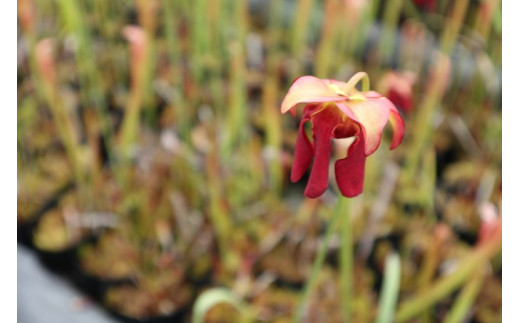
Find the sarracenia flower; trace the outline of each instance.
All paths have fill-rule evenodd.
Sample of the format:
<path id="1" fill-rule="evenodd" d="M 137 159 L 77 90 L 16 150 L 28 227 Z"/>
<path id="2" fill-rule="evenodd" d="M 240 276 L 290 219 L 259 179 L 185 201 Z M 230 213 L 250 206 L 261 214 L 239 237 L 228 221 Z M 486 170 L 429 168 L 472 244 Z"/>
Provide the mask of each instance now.
<path id="1" fill-rule="evenodd" d="M 311 76 L 303 76 L 294 81 L 282 103 L 281 112 L 285 113 L 289 110 L 294 116 L 296 106 L 301 103 L 305 103 L 303 114 L 299 129 L 291 177 L 292 182 L 299 181 L 311 164 L 314 156 L 314 161 L 304 195 L 313 199 L 319 196 L 327 189 L 329 164 L 332 148 L 332 139 L 355 137 L 347 152 L 347 157 L 337 160 L 335 164 L 335 176 L 340 192 L 347 197 L 353 197 L 359 195 L 363 189 L 365 166 L 365 159 L 377 149 L 380 143 L 384 126 L 389 119 L 393 129 L 393 137 L 390 149 L 394 149 L 401 143 L 404 133 L 404 123 L 399 113 L 393 104 L 386 98 L 374 91 L 368 91 L 369 83 L 367 73 L 359 72 L 346 83 L 328 79 L 321 79 Z M 309 120 L 312 125 L 312 142 L 308 137 L 304 126 Z M 363 79 L 363 92 L 358 91 L 354 86 Z"/>

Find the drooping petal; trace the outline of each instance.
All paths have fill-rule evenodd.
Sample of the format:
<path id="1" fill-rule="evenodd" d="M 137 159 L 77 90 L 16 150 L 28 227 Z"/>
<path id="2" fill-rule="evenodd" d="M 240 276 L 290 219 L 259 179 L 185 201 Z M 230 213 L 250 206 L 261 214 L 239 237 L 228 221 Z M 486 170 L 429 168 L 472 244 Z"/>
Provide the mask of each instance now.
<path id="1" fill-rule="evenodd" d="M 403 139 L 405 129 L 405 125 L 403 120 L 401 116 L 398 111 L 394 110 L 391 110 L 389 119 L 392 127 L 393 133 L 392 142 L 390 148 L 391 149 L 393 149 L 400 145 Z"/>
<path id="2" fill-rule="evenodd" d="M 336 161 L 335 166 L 335 175 L 337 184 L 340 191 L 345 197 L 354 197 L 362 193 L 364 184 L 365 163 L 366 157 L 364 148 L 365 144 L 365 140 L 363 132 L 360 129 L 356 135 L 356 139 L 350 146 L 348 152 L 347 157 Z"/>
<path id="3" fill-rule="evenodd" d="M 281 112 L 285 113 L 290 110 L 299 103 L 312 103 L 333 102 L 342 101 L 346 99 L 345 97 L 338 94 L 322 80 L 312 76 L 304 76 L 296 79 L 291 86 L 281 105 Z"/>
<path id="4" fill-rule="evenodd" d="M 334 136 L 334 130 L 343 120 L 343 114 L 333 105 L 329 105 L 319 112 L 311 116 L 311 121 L 313 125 L 312 130 L 314 138 L 314 160 L 308 182 L 304 194 L 310 198 L 315 198 L 321 195 L 326 190 L 328 185 L 329 163 L 332 150 L 332 139 Z"/>
<path id="5" fill-rule="evenodd" d="M 370 99 L 375 102 L 378 102 L 375 100 L 381 100 L 384 106 L 390 110 L 389 120 L 393 129 L 393 134 L 392 143 L 390 149 L 396 148 L 402 141 L 404 135 L 405 125 L 403 120 L 399 112 L 393 103 L 389 100 L 380 94 L 374 91 L 363 92 L 363 94 L 365 97 Z"/>
<path id="6" fill-rule="evenodd" d="M 347 104 L 349 109 L 353 112 L 357 120 L 362 126 L 365 138 L 365 153 L 367 156 L 372 154 L 378 147 L 380 143 L 383 129 L 388 120 L 392 107 L 395 108 L 389 100 L 381 96 L 377 98 L 367 98 L 364 100 L 349 100 Z"/>
<path id="7" fill-rule="evenodd" d="M 305 123 L 309 120 L 308 116 L 307 118 L 303 118 L 300 124 L 299 129 L 297 140 L 296 142 L 295 153 L 292 170 L 291 171 L 291 181 L 296 182 L 301 179 L 303 175 L 307 170 L 311 164 L 314 153 L 314 149 L 313 145 L 310 141 L 305 131 Z"/>
<path id="8" fill-rule="evenodd" d="M 314 161 L 309 179 L 305 190 L 304 195 L 310 198 L 315 198 L 321 195 L 328 187 L 328 176 L 329 164 L 332 147 L 331 138 L 326 136 L 325 131 L 317 136 L 315 146 L 315 154 Z"/>

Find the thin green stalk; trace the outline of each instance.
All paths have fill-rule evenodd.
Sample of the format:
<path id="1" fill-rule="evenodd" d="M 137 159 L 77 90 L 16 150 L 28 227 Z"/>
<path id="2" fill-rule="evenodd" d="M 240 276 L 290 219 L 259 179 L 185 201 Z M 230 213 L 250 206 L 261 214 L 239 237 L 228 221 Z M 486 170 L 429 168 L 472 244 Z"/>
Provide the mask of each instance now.
<path id="1" fill-rule="evenodd" d="M 467 281 L 447 316 L 444 323 L 454 323 L 463 322 L 471 308 L 482 286 L 483 282 L 483 275 L 484 271 L 480 270 L 475 273 L 471 279 Z"/>
<path id="2" fill-rule="evenodd" d="M 142 93 L 141 88 L 136 87 L 132 89 L 129 95 L 127 104 L 125 114 L 121 128 L 121 153 L 123 158 L 124 164 L 127 164 L 131 156 L 131 151 L 132 145 L 134 145 L 137 138 L 139 125 L 139 116 L 141 108 L 142 100 Z"/>
<path id="3" fill-rule="evenodd" d="M 283 11 L 283 7 L 284 3 L 282 1 L 274 0 L 270 0 L 269 5 L 270 10 L 269 15 L 269 20 L 267 30 L 268 35 L 266 45 L 267 54 L 275 52 L 281 52 L 280 48 L 282 43 L 282 35 L 284 20 Z M 273 69 L 272 66 L 275 61 L 269 60 L 269 56 L 266 57 L 268 73 L 271 77 L 277 77 L 277 70 Z M 292 82 L 293 78 L 288 81 Z"/>
<path id="4" fill-rule="evenodd" d="M 246 131 L 247 127 L 246 88 L 244 80 L 246 79 L 245 39 L 247 27 L 247 5 L 245 1 L 239 1 L 233 4 L 234 19 L 237 26 L 237 34 L 234 40 L 229 43 L 230 64 L 229 69 L 231 86 L 229 100 L 229 112 L 226 113 L 227 125 L 223 146 L 222 144 L 224 158 L 229 156 L 237 144 L 245 143 L 247 135 Z"/>
<path id="5" fill-rule="evenodd" d="M 86 186 L 87 177 L 82 164 L 83 148 L 77 137 L 65 106 L 59 92 L 55 59 L 52 46 L 52 41 L 48 40 L 42 40 L 38 45 L 36 44 L 35 17 L 27 13 L 34 11 L 33 2 L 23 3 L 26 7 L 24 8 L 30 12 L 24 12 L 22 7 L 19 13 L 22 20 L 22 31 L 27 42 L 29 55 L 29 66 L 34 81 L 37 94 L 40 99 L 47 104 L 50 111 L 61 141 L 62 141 L 68 158 L 71 164 L 78 187 L 82 189 Z"/>
<path id="6" fill-rule="evenodd" d="M 400 278 L 400 261 L 398 253 L 390 253 L 385 260 L 385 270 L 381 295 L 379 305 L 379 309 L 376 321 L 376 323 L 389 323 L 393 321 L 395 311 L 399 294 Z"/>
<path id="7" fill-rule="evenodd" d="M 141 29 L 137 27 L 129 27 L 127 36 L 129 41 L 131 80 L 130 90 L 129 94 L 124 118 L 121 125 L 120 144 L 121 154 L 124 166 L 123 173 L 127 171 L 131 155 L 131 150 L 138 137 L 140 120 L 140 113 L 143 102 L 144 92 L 143 94 L 145 78 L 144 75 L 147 68 L 146 60 L 148 60 L 148 38 L 146 33 Z"/>
<path id="8" fill-rule="evenodd" d="M 48 89 L 49 94 L 48 103 L 54 121 L 60 137 L 63 142 L 66 151 L 72 165 L 78 186 L 81 188 L 85 187 L 85 182 L 86 180 L 84 170 L 82 166 L 82 145 L 79 143 L 62 100 L 58 97 L 57 89 Z"/>
<path id="9" fill-rule="evenodd" d="M 156 28 L 156 6 L 153 1 L 145 0 L 136 0 L 135 3 L 138 13 L 139 23 L 143 28 L 146 34 L 147 44 L 145 48 L 145 59 L 143 60 L 142 75 L 143 81 L 141 85 L 143 87 L 142 92 L 142 107 L 145 114 L 145 120 L 152 125 L 156 123 L 157 113 L 153 100 L 153 95 L 152 87 L 153 75 L 156 65 L 156 44 L 155 40 Z"/>
<path id="10" fill-rule="evenodd" d="M 230 215 L 224 204 L 222 189 L 222 184 L 219 172 L 220 172 L 219 159 L 216 152 L 216 148 L 211 148 L 206 157 L 206 170 L 207 174 L 209 199 L 209 217 L 215 232 L 220 254 L 223 261 L 223 267 L 220 273 L 220 280 L 227 280 L 231 278 L 231 274 L 238 264 L 237 257 L 231 250 L 230 239 L 232 236 L 233 226 Z"/>
<path id="11" fill-rule="evenodd" d="M 173 1 L 163 1 L 163 16 L 165 28 L 165 34 L 169 57 L 172 83 L 174 91 L 174 104 L 177 126 L 180 136 L 183 141 L 187 141 L 189 134 L 189 127 L 191 123 L 186 106 L 183 88 L 182 63 L 180 49 L 180 39 L 176 38 L 176 33 L 178 26 L 178 22 L 180 15 L 176 13 L 174 5 L 177 4 Z"/>
<path id="12" fill-rule="evenodd" d="M 301 322 L 304 316 L 304 311 L 308 301 L 310 294 L 311 290 L 313 287 L 324 262 L 329 243 L 337 221 L 342 210 L 344 210 L 344 199 L 339 197 L 333 214 L 333 215 L 326 232 L 321 246 L 312 267 L 310 276 L 305 285 L 299 304 L 294 316 L 293 321 L 296 322 Z"/>
<path id="13" fill-rule="evenodd" d="M 396 37 L 399 17 L 403 6 L 403 0 L 395 0 L 386 2 L 384 13 L 383 22 L 383 29 L 381 34 L 380 43 L 380 49 L 382 56 L 383 62 L 388 62 L 396 45 Z"/>
<path id="14" fill-rule="evenodd" d="M 75 131 L 68 112 L 62 99 L 59 91 L 58 82 L 56 75 L 57 74 L 52 40 L 47 39 L 39 42 L 34 48 L 35 52 L 33 53 L 34 59 L 33 64 L 36 83 L 40 89 L 39 93 L 48 105 L 50 111 L 59 136 L 64 146 L 67 155 L 71 163 L 77 183 L 80 188 L 85 186 L 86 175 L 82 166 L 82 146 Z"/>
<path id="15" fill-rule="evenodd" d="M 264 128 L 266 132 L 266 144 L 268 148 L 272 150 L 272 157 L 269 161 L 269 185 L 272 191 L 280 193 L 283 179 L 282 168 L 282 164 L 280 160 L 282 141 L 282 124 L 281 116 L 279 112 L 278 93 L 279 85 L 278 78 L 272 77 L 267 77 L 263 89 L 263 97 L 262 99 Z"/>
<path id="16" fill-rule="evenodd" d="M 342 311 L 344 322 L 350 322 L 352 315 L 353 277 L 353 264 L 354 260 L 353 249 L 353 233 L 350 214 L 349 210 L 350 206 L 350 200 L 340 194 L 338 202 L 339 213 L 343 215 L 340 222 L 341 242 L 340 252 L 341 296 Z"/>
<path id="17" fill-rule="evenodd" d="M 468 6 L 469 0 L 460 0 L 454 2 L 453 12 L 450 18 L 447 19 L 440 41 L 441 45 L 441 50 L 446 54 L 450 54 L 459 35 L 466 13 Z"/>
<path id="18" fill-rule="evenodd" d="M 228 43 L 224 41 L 222 36 L 225 35 L 223 28 L 228 21 L 233 21 L 233 16 L 229 17 L 226 16 L 227 12 L 226 7 L 227 3 L 223 0 L 211 0 L 206 9 L 206 14 L 208 22 L 208 30 L 204 32 L 209 33 L 208 44 L 208 52 L 206 58 L 207 75 L 208 79 L 209 89 L 217 119 L 221 120 L 223 115 L 227 114 L 227 109 L 229 105 L 226 101 L 226 87 L 223 66 L 226 66 L 219 57 L 227 57 Z M 231 24 L 234 28 L 239 25 Z M 233 14 L 233 10 L 229 10 L 229 13 Z"/>
<path id="19" fill-rule="evenodd" d="M 325 78 L 329 77 L 329 72 L 332 66 L 332 63 L 334 59 L 333 55 L 334 49 L 336 30 L 336 22 L 339 11 L 338 1 L 330 0 L 325 1 L 325 5 L 322 22 L 322 28 L 320 41 L 316 55 L 314 64 L 315 68 L 315 75 L 320 78 Z"/>
<path id="20" fill-rule="evenodd" d="M 291 33 L 291 55 L 293 59 L 296 59 L 297 63 L 293 72 L 291 79 L 295 78 L 301 73 L 303 64 L 303 60 L 307 39 L 310 14 L 314 5 L 314 0 L 299 0 L 297 6 L 293 21 Z"/>
<path id="21" fill-rule="evenodd" d="M 381 5 L 381 0 L 374 0 L 370 2 L 370 12 L 371 20 L 373 21 L 377 19 L 377 17 L 380 5 Z"/>
<path id="22" fill-rule="evenodd" d="M 102 84 L 102 80 L 95 62 L 93 59 L 94 55 L 91 43 L 91 38 L 83 18 L 81 9 L 76 1 L 59 0 L 58 5 L 63 23 L 70 33 L 77 37 L 78 45 L 76 56 L 75 58 L 78 66 L 78 75 L 80 83 L 85 90 L 79 91 L 83 102 L 88 107 L 93 107 L 98 115 L 101 130 L 101 134 L 107 147 L 108 159 L 113 160 L 112 151 L 113 153 L 113 133 L 108 114 L 107 106 L 103 95 Z"/>
<path id="23" fill-rule="evenodd" d="M 433 119 L 435 111 L 439 103 L 443 98 L 446 86 L 446 81 L 448 80 L 451 66 L 449 57 L 439 52 L 438 60 L 431 70 L 429 78 L 428 87 L 426 90 L 426 94 L 423 100 L 419 105 L 420 108 L 416 119 L 414 123 L 415 127 L 413 131 L 412 141 L 409 148 L 409 153 L 406 158 L 405 169 L 403 175 L 406 183 L 410 183 L 416 176 L 418 166 L 433 130 Z"/>
<path id="24" fill-rule="evenodd" d="M 270 5 L 271 9 L 267 31 L 266 70 L 266 76 L 263 85 L 262 97 L 263 117 L 263 124 L 266 135 L 266 144 L 273 152 L 273 156 L 269 163 L 269 185 L 273 193 L 279 194 L 282 186 L 283 178 L 282 164 L 280 158 L 282 143 L 282 118 L 279 112 L 279 96 L 280 81 L 277 73 L 280 67 L 281 53 L 279 47 L 281 33 L 280 35 L 282 19 L 281 14 L 280 1 L 271 1 Z"/>
<path id="25" fill-rule="evenodd" d="M 495 254 L 501 249 L 502 243 L 501 223 L 498 231 L 483 245 L 477 248 L 470 254 L 459 262 L 460 266 L 451 274 L 440 279 L 427 290 L 420 292 L 409 300 L 401 303 L 397 312 L 396 317 L 396 322 L 405 322 L 415 317 L 454 291 L 468 279 L 476 270 L 480 270 L 489 260 Z"/>
<path id="26" fill-rule="evenodd" d="M 298 58 L 302 58 L 302 52 L 305 47 L 306 43 L 307 30 L 309 23 L 310 14 L 315 0 L 299 0 L 298 2 L 294 20 L 293 21 L 292 32 L 291 53 L 293 57 Z"/>
<path id="27" fill-rule="evenodd" d="M 195 83 L 198 87 L 202 84 L 204 71 L 206 70 L 207 61 L 206 57 L 210 51 L 209 46 L 209 21 L 207 18 L 207 14 L 208 0 L 192 1 L 193 8 L 191 8 L 193 13 L 192 14 L 190 26 L 191 35 L 190 43 L 191 51 L 190 56 L 192 60 L 192 64 L 190 66 Z"/>

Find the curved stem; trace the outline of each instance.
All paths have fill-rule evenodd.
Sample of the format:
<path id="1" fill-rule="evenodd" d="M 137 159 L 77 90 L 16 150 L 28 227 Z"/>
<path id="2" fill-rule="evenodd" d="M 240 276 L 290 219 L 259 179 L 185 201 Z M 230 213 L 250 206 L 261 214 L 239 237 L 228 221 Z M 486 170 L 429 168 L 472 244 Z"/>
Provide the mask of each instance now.
<path id="1" fill-rule="evenodd" d="M 354 89 L 358 82 L 362 80 L 362 91 L 364 92 L 369 91 L 370 87 L 370 81 L 367 73 L 365 72 L 359 72 L 352 76 L 351 78 L 346 84 L 344 89 L 343 89 L 346 94 L 350 94 L 350 92 Z"/>

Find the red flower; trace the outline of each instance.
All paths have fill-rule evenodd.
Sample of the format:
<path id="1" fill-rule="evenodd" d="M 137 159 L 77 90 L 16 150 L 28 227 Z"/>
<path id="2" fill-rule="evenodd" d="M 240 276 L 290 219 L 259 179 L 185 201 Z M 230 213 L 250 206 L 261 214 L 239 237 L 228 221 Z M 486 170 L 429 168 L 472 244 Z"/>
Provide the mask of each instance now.
<path id="1" fill-rule="evenodd" d="M 294 107 L 300 103 L 305 103 L 296 144 L 296 148 L 291 177 L 292 182 L 299 181 L 311 164 L 314 156 L 314 161 L 304 195 L 308 197 L 315 198 L 321 195 L 326 189 L 328 185 L 328 173 L 329 163 L 332 147 L 331 138 L 341 138 L 356 137 L 348 149 L 347 157 L 337 160 L 335 164 L 335 171 L 336 179 L 340 192 L 347 197 L 353 197 L 359 195 L 363 190 L 365 159 L 377 149 L 380 143 L 383 129 L 389 118 L 394 130 L 392 142 L 390 149 L 394 149 L 401 143 L 404 133 L 404 123 L 399 113 L 393 104 L 386 98 L 374 91 L 359 92 L 355 87 L 356 83 L 363 78 L 367 81 L 365 85 L 368 89 L 368 77 L 363 71 L 353 76 L 348 83 L 325 79 L 321 79 L 311 76 L 304 76 L 295 80 L 282 103 L 281 109 L 282 113 L 289 111 L 295 116 Z M 313 142 L 309 140 L 304 127 L 307 121 L 311 122 L 312 126 Z"/>
<path id="2" fill-rule="evenodd" d="M 398 73 L 392 71 L 384 74 L 380 81 L 378 90 L 384 95 L 396 106 L 401 109 L 404 114 L 409 114 L 413 109 L 413 88 L 416 78 L 415 74 L 410 72 Z"/>

